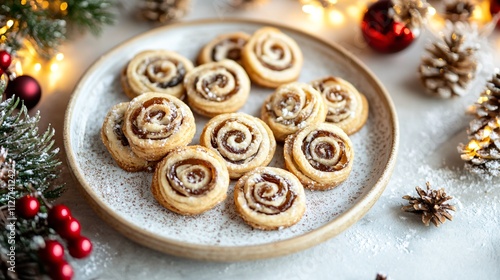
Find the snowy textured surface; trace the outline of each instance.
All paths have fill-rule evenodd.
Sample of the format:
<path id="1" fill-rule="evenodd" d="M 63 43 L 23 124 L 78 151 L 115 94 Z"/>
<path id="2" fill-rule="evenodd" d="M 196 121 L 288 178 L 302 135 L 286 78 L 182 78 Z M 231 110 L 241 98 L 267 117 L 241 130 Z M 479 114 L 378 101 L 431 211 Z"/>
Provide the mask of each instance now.
<path id="1" fill-rule="evenodd" d="M 362 130 L 351 137 L 354 145 L 355 156 L 353 170 L 347 181 L 333 190 L 324 192 L 306 191 L 307 209 L 302 220 L 296 225 L 288 229 L 277 231 L 257 231 L 245 224 L 235 211 L 231 187 L 226 201 L 210 211 L 194 217 L 185 217 L 169 211 L 157 204 L 150 191 L 152 174 L 147 172 L 129 173 L 120 169 L 114 162 L 101 141 L 99 132 L 106 114 L 113 105 L 128 100 L 120 86 L 119 76 L 121 70 L 132 55 L 144 49 L 156 49 L 168 45 L 170 50 L 175 50 L 193 61 L 203 45 L 219 34 L 237 31 L 244 31 L 251 33 L 261 26 L 257 24 L 234 24 L 223 23 L 191 26 L 156 32 L 135 40 L 105 56 L 89 74 L 80 87 L 71 124 L 71 140 L 77 163 L 89 187 L 89 191 L 97 194 L 99 200 L 103 202 L 122 218 L 145 231 L 173 240 L 194 244 L 232 246 L 253 245 L 268 243 L 294 237 L 311 231 L 333 220 L 337 216 L 350 208 L 357 199 L 371 189 L 382 175 L 388 162 L 394 135 L 388 107 L 379 88 L 375 88 L 372 80 L 333 49 L 298 33 L 286 32 L 298 42 L 304 55 L 304 64 L 299 81 L 308 82 L 329 75 L 339 76 L 351 82 L 368 97 L 370 108 L 369 120 Z M 240 110 L 258 117 L 264 100 L 273 90 L 252 85 L 250 96 L 244 107 Z M 192 144 L 197 144 L 202 130 L 208 119 L 195 114 L 197 132 Z M 282 145 L 279 145 L 271 166 L 284 167 Z"/>
<path id="2" fill-rule="evenodd" d="M 467 96 L 451 100 L 440 100 L 426 96 L 416 73 L 424 47 L 432 39 L 428 31 L 411 46 L 398 54 L 384 55 L 373 52 L 364 44 L 359 31 L 359 21 L 348 17 L 342 26 L 330 26 L 312 21 L 300 10 L 299 1 L 273 0 L 262 6 L 240 11 L 232 11 L 225 6 L 228 0 L 201 1 L 193 0 L 191 11 L 185 19 L 239 17 L 265 20 L 286 24 L 317 35 L 329 41 L 339 43 L 367 64 L 387 88 L 396 106 L 401 130 L 401 143 L 396 168 L 389 184 L 379 200 L 365 217 L 337 237 L 302 252 L 274 259 L 245 262 L 218 263 L 187 260 L 160 253 L 137 244 L 124 237 L 99 218 L 81 196 L 68 172 L 63 176 L 68 183 L 68 190 L 58 202 L 67 204 L 82 224 L 84 234 L 93 240 L 95 251 L 89 259 L 74 262 L 77 279 L 225 279 L 344 279 L 348 280 L 375 279 L 376 273 L 387 273 L 392 280 L 401 279 L 500 279 L 500 179 L 481 179 L 466 172 L 456 150 L 458 143 L 466 141 L 465 130 L 470 119 L 463 112 L 476 99 L 482 86 L 479 80 Z M 93 61 L 120 42 L 151 29 L 151 25 L 133 20 L 136 1 L 125 1 L 116 25 L 105 29 L 101 37 L 83 36 L 67 44 L 63 49 L 66 58 L 60 66 L 65 79 L 39 78 L 45 91 L 39 107 L 44 124 L 52 123 L 56 129 L 57 145 L 62 148 L 63 112 L 76 83 Z M 427 179 L 436 187 L 445 187 L 448 193 L 453 196 L 458 209 L 452 222 L 447 222 L 439 228 L 423 226 L 417 216 L 401 212 L 400 208 L 405 201 L 400 198 L 406 194 L 414 194 L 415 185 L 424 186 Z M 499 49 L 500 31 L 496 30 L 488 39 L 492 49 Z M 500 65 L 500 52 L 484 53 L 496 66 Z M 356 1 L 339 1 L 340 5 Z M 481 73 L 483 81 L 488 75 Z"/>

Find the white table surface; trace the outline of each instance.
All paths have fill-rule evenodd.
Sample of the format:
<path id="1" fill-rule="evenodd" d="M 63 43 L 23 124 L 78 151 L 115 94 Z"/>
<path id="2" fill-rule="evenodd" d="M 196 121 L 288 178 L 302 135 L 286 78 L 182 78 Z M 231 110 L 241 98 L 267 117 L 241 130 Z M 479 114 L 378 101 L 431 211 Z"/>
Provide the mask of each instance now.
<path id="1" fill-rule="evenodd" d="M 377 273 L 388 274 L 389 279 L 500 279 L 500 178 L 489 180 L 481 179 L 466 172 L 456 150 L 458 143 L 467 141 L 465 130 L 470 118 L 464 115 L 465 108 L 476 100 L 484 79 L 490 75 L 481 75 L 469 96 L 450 100 L 436 99 L 425 95 L 416 71 L 425 47 L 432 37 L 428 31 L 409 48 L 397 54 L 383 55 L 374 52 L 364 45 L 359 29 L 359 23 L 348 17 L 346 22 L 340 26 L 331 26 L 311 21 L 302 11 L 297 0 L 271 0 L 267 4 L 250 9 L 232 11 L 224 7 L 225 0 L 204 1 L 193 0 L 191 12 L 181 21 L 205 18 L 219 18 L 230 17 L 260 19 L 292 26 L 339 44 L 352 52 L 371 69 L 386 87 L 395 104 L 400 125 L 400 146 L 397 164 L 391 180 L 384 193 L 368 214 L 353 226 L 331 240 L 304 251 L 279 258 L 245 262 L 223 263 L 204 262 L 180 258 L 157 252 L 130 241 L 98 218 L 79 192 L 65 165 L 62 178 L 67 182 L 67 191 L 57 202 L 69 205 L 73 213 L 81 222 L 84 234 L 92 239 L 95 248 L 91 258 L 74 262 L 77 279 L 340 279 L 374 279 Z M 56 128 L 56 145 L 61 147 L 61 156 L 65 158 L 62 140 L 64 113 L 73 89 L 84 72 L 94 61 L 113 47 L 130 38 L 151 29 L 152 25 L 135 19 L 135 1 L 123 1 L 116 24 L 105 28 L 101 36 L 81 35 L 66 43 L 62 49 L 66 57 L 61 65 L 60 78 L 51 80 L 45 75 L 39 76 L 45 94 L 37 108 L 42 114 L 41 128 L 50 123 Z M 444 187 L 451 196 L 458 209 L 452 222 L 447 222 L 439 228 L 423 226 L 418 217 L 401 211 L 404 201 L 400 198 L 406 194 L 415 194 L 414 189 L 417 185 L 424 187 L 427 180 L 435 187 Z M 498 30 L 487 39 L 492 50 L 500 44 Z M 493 51 L 487 55 L 498 65 L 498 54 Z"/>

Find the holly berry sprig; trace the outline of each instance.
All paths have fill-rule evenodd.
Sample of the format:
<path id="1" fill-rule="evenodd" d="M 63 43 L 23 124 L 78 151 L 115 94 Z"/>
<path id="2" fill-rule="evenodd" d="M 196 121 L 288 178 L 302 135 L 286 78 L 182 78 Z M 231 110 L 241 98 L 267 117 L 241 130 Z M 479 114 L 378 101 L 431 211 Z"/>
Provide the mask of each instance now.
<path id="1" fill-rule="evenodd" d="M 81 234 L 81 226 L 78 220 L 71 215 L 71 211 L 66 205 L 60 204 L 52 206 L 41 194 L 37 197 L 31 195 L 26 195 L 16 200 L 16 214 L 21 218 L 27 220 L 46 217 L 46 225 L 54 231 L 60 238 L 45 237 L 44 244 L 38 250 L 38 256 L 44 266 L 46 271 L 51 278 L 56 280 L 63 279 L 65 280 L 72 279 L 74 272 L 72 267 L 67 261 L 65 257 L 65 248 L 60 241 L 65 241 L 70 256 L 77 259 L 81 259 L 89 256 L 92 251 L 92 242 L 86 237 Z M 39 215 L 41 208 L 41 201 L 48 209 L 47 215 Z"/>

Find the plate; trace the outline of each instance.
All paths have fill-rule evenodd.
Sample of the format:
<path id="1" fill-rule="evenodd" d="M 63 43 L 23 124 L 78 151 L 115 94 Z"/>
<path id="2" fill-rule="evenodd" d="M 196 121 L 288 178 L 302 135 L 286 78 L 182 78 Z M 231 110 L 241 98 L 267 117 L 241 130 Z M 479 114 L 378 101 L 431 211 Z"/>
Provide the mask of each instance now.
<path id="1" fill-rule="evenodd" d="M 359 220 L 371 207 L 383 192 L 393 170 L 398 146 L 398 124 L 392 101 L 382 85 L 366 67 L 352 55 L 340 47 L 313 36 L 288 27 L 262 22 L 224 19 L 226 20 L 205 20 L 176 24 L 152 30 L 123 43 L 96 61 L 87 71 L 76 86 L 66 112 L 64 131 L 64 141 L 69 165 L 85 196 L 92 207 L 105 221 L 129 238 L 148 247 L 174 255 L 205 260 L 228 261 L 268 258 L 296 252 L 320 243 L 338 234 Z M 101 141 L 99 132 L 106 114 L 113 105 L 128 100 L 121 88 L 119 78 L 120 71 L 135 54 L 143 50 L 166 48 L 180 53 L 193 61 L 202 46 L 219 34 L 235 31 L 252 32 L 264 26 L 274 26 L 295 39 L 304 54 L 304 64 L 299 80 L 306 82 L 327 75 L 339 76 L 349 81 L 367 96 L 370 106 L 368 122 L 359 132 L 351 136 L 355 151 L 354 166 L 348 180 L 331 191 L 306 191 L 307 209 L 302 221 L 290 228 L 276 231 L 253 230 L 236 214 L 231 190 L 226 200 L 215 208 L 201 215 L 190 217 L 181 216 L 162 208 L 155 200 L 150 191 L 152 173 L 127 173 L 116 165 Z M 264 99 L 272 90 L 252 85 L 250 98 L 241 111 L 257 116 Z M 283 167 L 283 147 L 279 144 L 271 166 Z M 209 120 L 196 114 L 197 133 L 192 144 L 197 144 L 202 127 Z"/>

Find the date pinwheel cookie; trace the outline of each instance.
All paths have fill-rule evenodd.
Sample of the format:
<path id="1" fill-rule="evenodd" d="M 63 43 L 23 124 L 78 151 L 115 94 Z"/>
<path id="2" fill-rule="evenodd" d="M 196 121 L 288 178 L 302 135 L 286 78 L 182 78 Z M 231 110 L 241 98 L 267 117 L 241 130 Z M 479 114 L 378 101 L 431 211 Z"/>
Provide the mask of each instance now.
<path id="1" fill-rule="evenodd" d="M 200 138 L 200 144 L 217 152 L 225 161 L 232 179 L 239 178 L 244 174 L 258 167 L 267 165 L 272 160 L 276 147 L 276 143 L 272 131 L 262 120 L 244 113 L 231 113 L 216 116 L 209 121 L 204 128 Z"/>
<path id="2" fill-rule="evenodd" d="M 132 150 L 127 139 L 123 133 L 122 128 L 125 112 L 128 106 L 129 102 L 123 102 L 114 106 L 108 111 L 101 129 L 101 139 L 104 144 L 119 167 L 127 171 L 132 172 L 142 171 L 154 166 L 155 162 L 148 161 L 137 156 Z"/>
<path id="3" fill-rule="evenodd" d="M 343 129 L 349 136 L 362 128 L 368 118 L 369 106 L 366 97 L 362 94 L 350 83 L 338 77 L 329 76 L 311 82 L 311 85 L 322 94 L 326 103 L 327 111 L 326 121 L 336 125 Z"/>
<path id="4" fill-rule="evenodd" d="M 210 62 L 215 62 L 227 59 L 233 60 L 241 64 L 241 53 L 244 46 L 247 42 L 251 35 L 243 32 L 234 32 L 232 33 L 222 34 L 216 37 L 216 38 L 209 42 L 201 49 L 197 59 L 198 64 L 204 64 Z"/>
<path id="5" fill-rule="evenodd" d="M 298 45 L 292 38 L 285 34 L 278 29 L 271 27 L 264 27 L 255 32 L 245 46 L 242 53 L 242 64 L 253 82 L 266 87 L 275 88 L 281 85 L 295 81 L 299 77 L 303 62 L 303 55 Z"/>
<path id="6" fill-rule="evenodd" d="M 267 97 L 261 109 L 261 119 L 268 124 L 274 134 L 277 141 L 284 141 L 287 136 L 294 133 L 300 129 L 312 124 L 324 122 L 327 114 L 326 108 L 321 94 L 310 85 L 298 82 L 292 83 L 280 86 L 275 92 Z"/>
<path id="7" fill-rule="evenodd" d="M 151 187 L 154 198 L 164 207 L 179 214 L 186 215 L 194 215 L 202 213 L 211 209 L 224 200 L 227 196 L 227 192 L 230 181 L 228 171 L 222 158 L 214 152 L 202 146 L 186 146 L 172 150 L 156 167 Z"/>
<path id="8" fill-rule="evenodd" d="M 183 56 L 175 52 L 166 50 L 148 50 L 139 53 L 132 58 L 122 72 L 121 77 L 121 81 L 122 87 L 129 98 L 133 98 L 145 92 L 157 92 L 171 95 L 183 99 L 185 92 L 183 84 L 183 80 L 187 72 L 193 68 L 192 62 Z"/>
<path id="9" fill-rule="evenodd" d="M 353 145 L 347 134 L 340 128 L 328 122 L 309 126 L 287 137 L 284 146 L 284 155 L 286 168 L 295 175 L 296 175 L 305 187 L 314 190 L 326 190 L 331 189 L 347 179 L 351 171 L 353 165 L 354 155 Z"/>
<path id="10" fill-rule="evenodd" d="M 234 200 L 237 212 L 247 224 L 255 228 L 265 230 L 274 230 L 289 227 L 300 221 L 306 209 L 306 200 L 303 186 L 298 179 L 294 175 L 287 171 L 279 168 L 269 167 L 259 167 L 241 177 L 237 182 L 234 188 Z"/>
<path id="11" fill-rule="evenodd" d="M 246 72 L 239 64 L 234 61 L 228 59 L 217 62 L 213 62 L 200 65 L 196 67 L 185 76 L 184 83 L 187 93 L 187 100 L 192 109 L 198 113 L 205 116 L 212 117 L 219 114 L 236 112 L 244 105 L 248 97 L 250 90 L 250 81 Z"/>
<path id="12" fill-rule="evenodd" d="M 189 108 L 184 102 L 173 96 L 160 93 L 151 92 L 145 93 L 131 100 L 125 114 L 124 118 L 123 133 L 127 138 L 134 153 L 140 157 L 149 161 L 157 161 L 163 158 L 170 150 L 179 146 L 184 146 L 190 143 L 196 131 L 194 116 Z"/>

